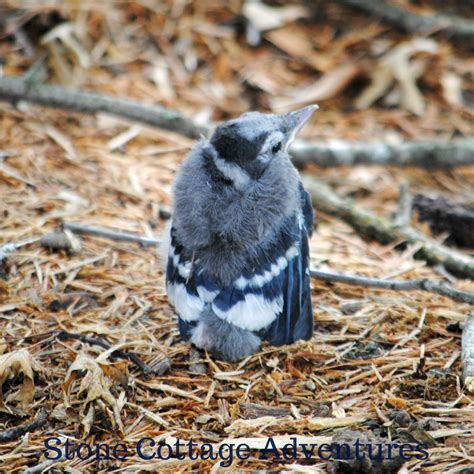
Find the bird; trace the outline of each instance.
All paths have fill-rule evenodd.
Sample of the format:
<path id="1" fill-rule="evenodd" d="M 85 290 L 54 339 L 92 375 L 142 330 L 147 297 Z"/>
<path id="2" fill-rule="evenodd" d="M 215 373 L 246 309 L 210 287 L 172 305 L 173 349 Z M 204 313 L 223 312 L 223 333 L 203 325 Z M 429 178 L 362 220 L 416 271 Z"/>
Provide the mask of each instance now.
<path id="1" fill-rule="evenodd" d="M 172 218 L 167 236 L 166 288 L 169 301 L 176 311 L 181 338 L 221 360 L 234 362 L 254 354 L 265 340 L 276 347 L 311 338 L 314 324 L 311 296 L 308 240 L 312 233 L 314 217 L 311 201 L 287 150 L 295 137 L 317 108 L 312 105 L 281 115 L 252 111 L 217 126 L 209 139 L 202 138 L 187 156 L 173 183 L 173 205 Z"/>

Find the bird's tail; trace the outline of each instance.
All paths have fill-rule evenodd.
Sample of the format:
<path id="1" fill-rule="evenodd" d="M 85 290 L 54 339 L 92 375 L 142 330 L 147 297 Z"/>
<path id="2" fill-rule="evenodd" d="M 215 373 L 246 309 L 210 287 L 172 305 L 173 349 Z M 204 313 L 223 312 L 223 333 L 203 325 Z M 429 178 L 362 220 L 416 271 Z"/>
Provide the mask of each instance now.
<path id="1" fill-rule="evenodd" d="M 254 353 L 261 346 L 261 340 L 257 335 L 250 331 L 242 329 L 218 317 L 212 310 L 208 304 L 201 314 L 198 324 L 193 330 L 190 340 L 197 348 L 205 349 L 217 357 L 227 361 L 236 361 L 244 358 Z"/>

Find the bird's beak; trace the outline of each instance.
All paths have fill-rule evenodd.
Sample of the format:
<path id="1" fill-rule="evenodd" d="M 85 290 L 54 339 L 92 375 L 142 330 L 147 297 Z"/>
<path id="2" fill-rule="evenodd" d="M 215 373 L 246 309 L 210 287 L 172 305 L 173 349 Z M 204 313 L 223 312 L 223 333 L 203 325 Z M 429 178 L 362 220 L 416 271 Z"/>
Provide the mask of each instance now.
<path id="1" fill-rule="evenodd" d="M 315 111 L 319 108 L 318 105 L 314 104 L 297 110 L 289 113 L 282 116 L 285 133 L 287 137 L 286 144 L 286 149 L 287 149 L 296 136 Z"/>

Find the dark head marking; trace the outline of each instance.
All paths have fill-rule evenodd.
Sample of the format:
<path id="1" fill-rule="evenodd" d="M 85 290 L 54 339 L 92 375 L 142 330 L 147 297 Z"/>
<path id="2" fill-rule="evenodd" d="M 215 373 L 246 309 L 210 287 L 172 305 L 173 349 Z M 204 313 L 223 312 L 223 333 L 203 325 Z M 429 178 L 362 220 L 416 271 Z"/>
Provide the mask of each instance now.
<path id="1" fill-rule="evenodd" d="M 226 123 L 218 127 L 215 131 L 211 139 L 212 144 L 218 153 L 219 157 L 227 161 L 233 162 L 243 167 L 247 164 L 256 159 L 261 149 L 267 138 L 269 131 L 265 130 L 260 131 L 254 130 L 255 134 L 248 134 L 246 129 L 241 126 L 237 121 Z"/>

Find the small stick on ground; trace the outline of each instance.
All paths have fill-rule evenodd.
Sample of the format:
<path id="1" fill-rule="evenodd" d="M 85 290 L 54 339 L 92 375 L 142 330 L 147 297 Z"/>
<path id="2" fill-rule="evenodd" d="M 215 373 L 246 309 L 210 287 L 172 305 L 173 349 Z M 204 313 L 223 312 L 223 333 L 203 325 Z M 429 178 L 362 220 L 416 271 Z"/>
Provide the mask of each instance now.
<path id="1" fill-rule="evenodd" d="M 442 283 L 427 279 L 422 279 L 403 281 L 376 279 L 354 276 L 335 272 L 311 269 L 311 275 L 322 280 L 349 284 L 357 286 L 373 287 L 401 291 L 421 290 L 439 294 L 450 298 L 456 301 L 474 304 L 474 294 L 458 290 Z M 73 232 L 78 232 L 84 234 L 95 235 L 115 240 L 122 240 L 130 242 L 135 242 L 146 245 L 156 245 L 160 242 L 154 239 L 150 239 L 120 231 L 113 231 L 103 228 L 91 227 L 81 224 L 64 223 L 63 226 Z"/>
<path id="2" fill-rule="evenodd" d="M 383 0 L 336 0 L 341 4 L 358 9 L 364 12 L 377 17 L 393 25 L 413 33 L 426 33 L 438 31 L 448 37 L 456 37 L 459 39 L 472 40 L 474 37 L 474 22 L 469 19 L 453 16 L 439 14 L 435 15 L 423 15 L 412 12 L 390 2 Z"/>
<path id="3" fill-rule="evenodd" d="M 45 85 L 36 83 L 30 83 L 18 77 L 0 77 L 0 100 L 13 103 L 23 100 L 48 107 L 68 110 L 76 112 L 93 114 L 99 112 L 106 113 L 171 131 L 193 139 L 197 138 L 208 133 L 210 129 L 198 125 L 178 112 L 160 105 L 148 106 L 130 100 L 111 97 L 93 93 L 71 90 L 58 86 Z"/>
<path id="4" fill-rule="evenodd" d="M 66 250 L 72 253 L 77 253 L 80 249 L 80 242 L 76 241 L 74 235 L 70 233 L 55 231 L 39 237 L 34 237 L 15 242 L 8 242 L 0 246 L 0 262 L 9 256 L 8 255 L 23 247 L 33 244 L 35 244 L 39 242 L 42 247 L 52 250 Z"/>
<path id="5" fill-rule="evenodd" d="M 0 262 L 3 260 L 11 253 L 22 247 L 35 243 L 39 242 L 41 239 L 41 237 L 35 237 L 27 239 L 17 242 L 8 242 L 0 246 Z"/>
<path id="6" fill-rule="evenodd" d="M 431 265 L 441 265 L 448 271 L 460 277 L 474 279 L 474 258 L 436 242 L 410 226 L 399 226 L 380 216 L 366 210 L 357 208 L 351 200 L 342 198 L 326 184 L 308 175 L 303 174 L 303 183 L 306 189 L 310 194 L 315 208 L 321 211 L 338 217 L 346 222 L 361 234 L 385 244 L 397 241 L 402 241 L 412 244 L 422 244 L 416 256 L 423 259 Z"/>
<path id="7" fill-rule="evenodd" d="M 153 375 L 163 375 L 163 368 L 165 367 L 169 368 L 170 364 L 163 365 L 159 365 L 156 367 L 152 367 L 144 362 L 135 354 L 127 351 L 119 350 L 115 350 L 111 355 L 129 360 L 143 372 L 145 376 L 152 374 Z M 75 339 L 87 344 L 96 345 L 108 350 L 113 346 L 102 338 L 96 338 L 80 334 L 72 333 L 65 331 L 59 331 L 55 334 L 57 338 L 62 341 L 69 339 Z"/>
<path id="8" fill-rule="evenodd" d="M 474 312 L 472 312 L 467 319 L 464 327 L 462 339 L 462 379 L 466 388 L 469 392 L 474 393 Z"/>
<path id="9" fill-rule="evenodd" d="M 395 144 L 390 144 L 383 142 L 366 142 L 335 140 L 315 143 L 302 140 L 296 140 L 290 149 L 294 165 L 301 168 L 308 164 L 313 164 L 324 167 L 332 167 L 358 165 L 363 164 L 367 165 L 398 166 L 404 167 L 415 166 L 425 169 L 446 169 L 466 165 L 474 164 L 474 139 L 470 138 L 456 139 L 448 142 L 436 141 L 406 141 Z"/>
<path id="10" fill-rule="evenodd" d="M 463 303 L 474 304 L 474 293 L 462 291 L 440 282 L 424 278 L 420 279 L 405 280 L 401 281 L 397 280 L 389 280 L 374 278 L 370 278 L 317 269 L 310 269 L 311 277 L 330 282 L 334 282 L 357 286 L 385 289 L 397 291 L 425 291 L 442 295 Z"/>
<path id="11" fill-rule="evenodd" d="M 399 226 L 405 226 L 410 225 L 412 212 L 412 204 L 413 200 L 408 187 L 408 183 L 403 183 L 400 185 L 399 194 L 398 209 L 397 214 L 394 220 L 394 223 Z"/>
<path id="12" fill-rule="evenodd" d="M 392 145 L 382 142 L 365 143 L 361 142 L 338 141 L 313 143 L 302 140 L 295 140 L 290 150 L 296 166 L 302 167 L 309 163 L 327 167 L 362 164 L 406 166 L 416 166 L 428 169 L 445 168 L 474 164 L 474 140 L 470 138 L 453 140 L 448 142 L 418 141 L 408 142 Z M 200 125 L 176 111 L 159 105 L 148 106 L 132 100 L 112 97 L 106 95 L 69 89 L 58 86 L 42 84 L 20 77 L 0 77 L 0 100 L 15 103 L 21 100 L 48 107 L 90 114 L 101 112 L 170 131 L 192 139 L 197 139 L 203 136 L 209 136 L 215 124 Z"/>
<path id="13" fill-rule="evenodd" d="M 63 224 L 63 228 L 77 234 L 90 235 L 107 238 L 116 241 L 121 241 L 138 243 L 145 246 L 155 246 L 160 244 L 160 240 L 141 236 L 123 231 L 117 231 L 100 227 L 90 226 L 76 223 L 64 222 Z"/>
<path id="14" fill-rule="evenodd" d="M 44 410 L 41 410 L 35 419 L 31 422 L 21 426 L 13 428 L 0 432 L 0 442 L 7 442 L 15 440 L 19 438 L 25 434 L 36 430 L 44 426 L 48 418 L 48 412 Z"/>

